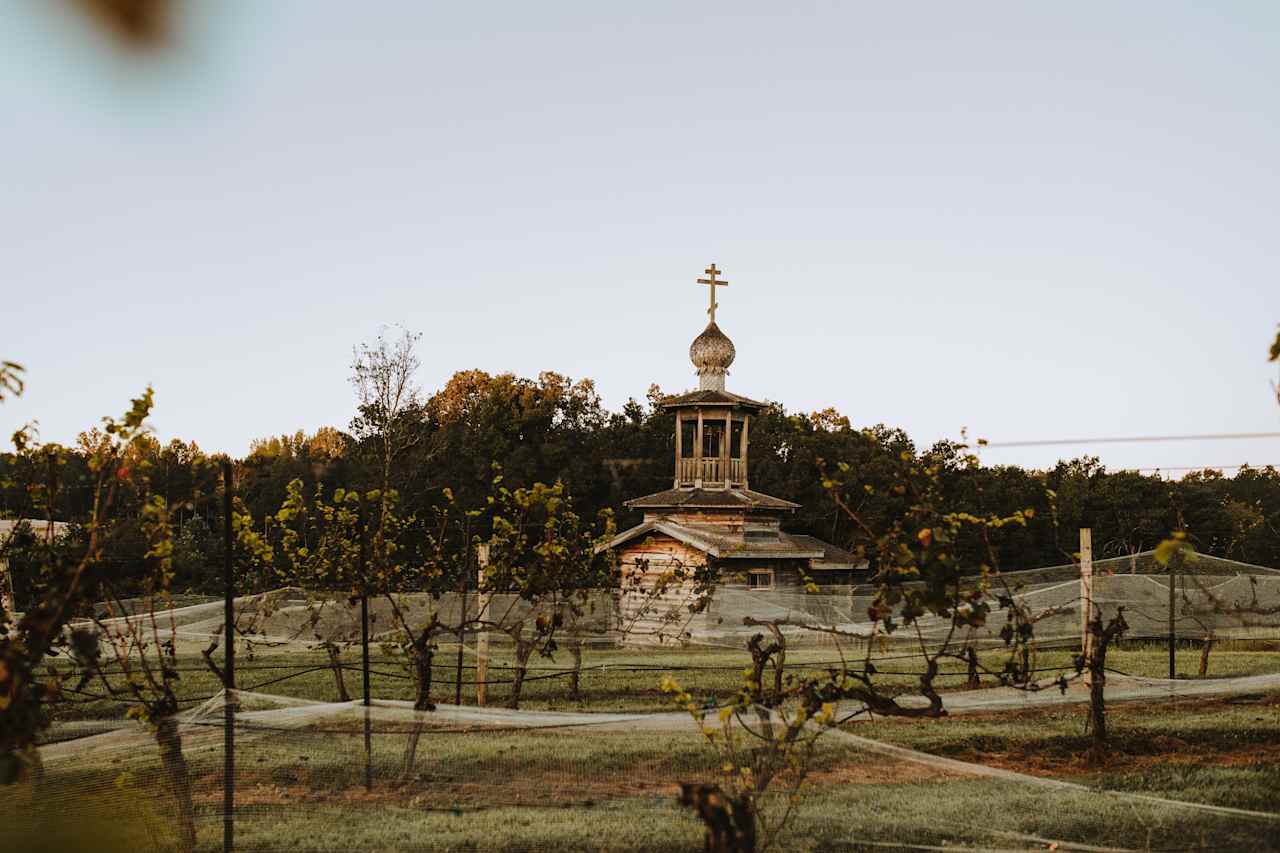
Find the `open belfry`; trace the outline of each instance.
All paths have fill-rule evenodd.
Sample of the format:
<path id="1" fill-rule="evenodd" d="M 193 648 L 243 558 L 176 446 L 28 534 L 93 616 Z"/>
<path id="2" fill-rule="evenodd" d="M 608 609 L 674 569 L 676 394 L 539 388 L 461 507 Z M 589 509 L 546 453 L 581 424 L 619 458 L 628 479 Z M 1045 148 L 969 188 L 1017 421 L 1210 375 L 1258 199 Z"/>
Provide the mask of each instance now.
<path id="1" fill-rule="evenodd" d="M 621 616 L 625 624 L 671 621 L 670 612 L 688 598 L 693 581 L 670 585 L 655 597 L 653 590 L 662 577 L 678 567 L 688 572 L 714 561 L 720 574 L 718 587 L 759 592 L 761 605 L 766 605 L 768 592 L 802 592 L 807 578 L 820 585 L 850 584 L 858 568 L 854 555 L 814 537 L 783 532 L 782 520 L 800 506 L 749 488 L 749 443 L 752 418 L 766 408 L 766 404 L 726 390 L 726 378 L 736 355 L 735 345 L 716 323 L 716 289 L 727 285 L 713 263 L 697 281 L 709 287 L 708 325 L 690 344 L 689 354 L 698 377 L 698 389 L 663 400 L 662 408 L 674 414 L 675 448 L 672 488 L 625 502 L 627 507 L 643 511 L 643 522 L 618 534 L 604 547 L 613 550 L 622 573 Z M 684 628 L 689 633 L 714 632 L 717 618 L 715 606 Z M 632 636 L 670 636 L 660 625 L 639 626 Z"/>

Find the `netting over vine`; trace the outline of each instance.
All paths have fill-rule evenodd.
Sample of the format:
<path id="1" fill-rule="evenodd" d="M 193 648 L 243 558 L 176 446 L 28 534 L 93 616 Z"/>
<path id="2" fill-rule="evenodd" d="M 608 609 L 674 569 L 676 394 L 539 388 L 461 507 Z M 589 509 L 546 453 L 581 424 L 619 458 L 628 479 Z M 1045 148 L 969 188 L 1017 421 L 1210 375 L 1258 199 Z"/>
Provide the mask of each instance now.
<path id="1" fill-rule="evenodd" d="M 235 799 L 233 820 L 239 850 L 460 849 L 531 849 L 690 850 L 701 845 L 701 825 L 675 798 L 680 784 L 714 783 L 721 771 L 687 714 L 554 712 L 442 706 L 433 712 L 414 711 L 408 702 L 329 703 L 242 691 L 233 695 Z M 945 846 L 949 849 L 1171 849 L 1185 846 L 1186 835 L 1210 836 L 1218 849 L 1269 849 L 1280 836 L 1280 815 L 1250 809 L 1170 799 L 1137 791 L 1107 790 L 933 755 L 861 735 L 855 725 L 834 730 L 819 740 L 805 772 L 805 795 L 778 849 Z M 81 830 L 97 832 L 96 849 L 180 849 L 183 816 L 176 787 L 188 786 L 198 850 L 221 848 L 226 697 L 220 694 L 181 715 L 182 769 L 177 779 L 152 731 L 137 724 L 45 745 L 37 802 L 11 811 L 14 832 L 73 838 L 75 823 L 65 820 L 50 830 L 51 815 L 73 816 Z M 786 798 L 764 798 L 761 810 L 788 809 Z M 771 711 L 740 724 L 757 728 Z"/>

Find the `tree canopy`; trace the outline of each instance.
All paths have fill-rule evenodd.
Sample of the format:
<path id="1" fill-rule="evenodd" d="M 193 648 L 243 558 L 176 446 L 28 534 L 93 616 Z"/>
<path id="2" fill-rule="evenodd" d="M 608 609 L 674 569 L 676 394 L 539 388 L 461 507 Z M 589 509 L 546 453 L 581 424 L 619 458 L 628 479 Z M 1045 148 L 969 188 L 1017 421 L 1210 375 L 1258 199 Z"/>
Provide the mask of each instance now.
<path id="1" fill-rule="evenodd" d="M 614 509 L 620 530 L 638 522 L 638 514 L 622 507 L 625 500 L 670 487 L 674 450 L 673 417 L 660 409 L 661 391 L 655 386 L 617 411 L 606 410 L 592 382 L 545 371 L 534 378 L 469 370 L 456 373 L 443 387 L 403 408 L 396 426 L 397 453 L 387 471 L 384 432 L 369 427 L 369 412 L 358 410 L 346 431 L 329 427 L 262 438 L 234 465 L 237 490 L 246 512 L 261 529 L 286 501 L 295 480 L 308 495 L 383 488 L 384 469 L 406 515 L 430 519 L 450 501 L 468 508 L 482 505 L 490 493 L 495 464 L 513 489 L 560 482 L 584 519 Z M 910 511 L 907 500 L 891 487 L 904 458 L 937 466 L 946 501 L 997 516 L 1034 507 L 1028 524 L 994 531 L 1006 570 L 1064 562 L 1073 541 L 1059 541 L 1059 532 L 1092 526 L 1099 556 L 1113 556 L 1153 548 L 1177 528 L 1203 553 L 1280 567 L 1280 472 L 1272 468 L 1244 468 L 1230 477 L 1214 471 L 1195 472 L 1175 481 L 1132 471 L 1110 471 L 1092 456 L 1073 459 L 1042 471 L 1010 466 L 966 466 L 954 442 L 918 448 L 903 430 L 882 424 L 859 426 L 833 408 L 804 415 L 773 402 L 751 422 L 751 487 L 802 505 L 785 526 L 847 547 L 857 535 L 823 483 L 831 466 L 844 462 L 859 485 L 858 516 L 884 525 Z M 175 440 L 163 445 L 147 435 L 135 451 L 150 473 L 149 485 L 174 507 L 174 588 L 216 592 L 220 551 L 218 500 L 183 503 L 184 496 L 216 493 L 217 469 L 195 443 Z M 92 429 L 63 453 L 52 517 L 81 524 L 92 513 L 92 451 L 99 438 Z M 11 518 L 48 514 L 37 491 L 44 476 L 34 454 L 0 454 L 0 513 Z M 148 494 L 125 483 L 114 509 L 124 519 L 137 519 Z M 959 555 L 976 565 L 982 560 L 978 543 L 960 542 Z M 146 549 L 140 530 L 132 536 L 139 564 Z M 117 553 L 127 560 L 130 534 L 125 530 Z"/>

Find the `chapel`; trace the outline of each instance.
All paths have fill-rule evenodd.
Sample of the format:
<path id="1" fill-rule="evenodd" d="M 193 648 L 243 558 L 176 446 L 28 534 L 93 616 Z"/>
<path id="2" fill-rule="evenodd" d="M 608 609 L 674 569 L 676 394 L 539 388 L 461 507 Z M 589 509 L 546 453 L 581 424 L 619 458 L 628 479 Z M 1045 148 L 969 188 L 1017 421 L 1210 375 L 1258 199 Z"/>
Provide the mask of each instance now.
<path id="1" fill-rule="evenodd" d="M 620 533 L 603 547 L 613 551 L 623 576 L 622 613 L 625 622 L 628 608 L 637 606 L 633 581 L 638 573 L 656 577 L 678 562 L 686 567 L 701 566 L 714 559 L 720 570 L 720 586 L 759 593 L 763 605 L 772 591 L 802 593 L 807 580 L 822 586 L 852 584 L 864 573 L 855 555 L 815 537 L 784 532 L 784 522 L 800 505 L 749 488 L 749 444 L 751 421 L 767 404 L 726 390 L 726 378 L 736 355 L 735 345 L 716 323 L 716 288 L 727 285 L 713 263 L 698 282 L 710 288 L 709 323 L 690 345 L 689 354 L 698 378 L 698 389 L 662 400 L 663 409 L 674 414 L 675 459 L 672 488 L 626 501 L 626 506 L 643 512 L 641 523 Z M 670 591 L 664 598 L 678 601 L 684 590 Z"/>

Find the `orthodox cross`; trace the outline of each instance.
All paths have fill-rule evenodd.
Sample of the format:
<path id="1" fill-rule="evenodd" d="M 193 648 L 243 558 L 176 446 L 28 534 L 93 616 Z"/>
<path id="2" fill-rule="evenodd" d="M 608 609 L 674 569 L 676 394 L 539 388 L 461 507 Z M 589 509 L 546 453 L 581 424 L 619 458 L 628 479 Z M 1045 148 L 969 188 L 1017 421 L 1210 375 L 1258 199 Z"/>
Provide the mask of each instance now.
<path id="1" fill-rule="evenodd" d="M 721 271 L 717 269 L 713 262 L 704 272 L 709 278 L 700 278 L 696 281 L 701 284 L 709 285 L 710 289 L 710 300 L 709 307 L 707 312 L 710 318 L 711 323 L 715 323 L 715 312 L 718 305 L 715 296 L 715 290 L 717 286 L 727 286 L 728 282 L 717 278 Z"/>

